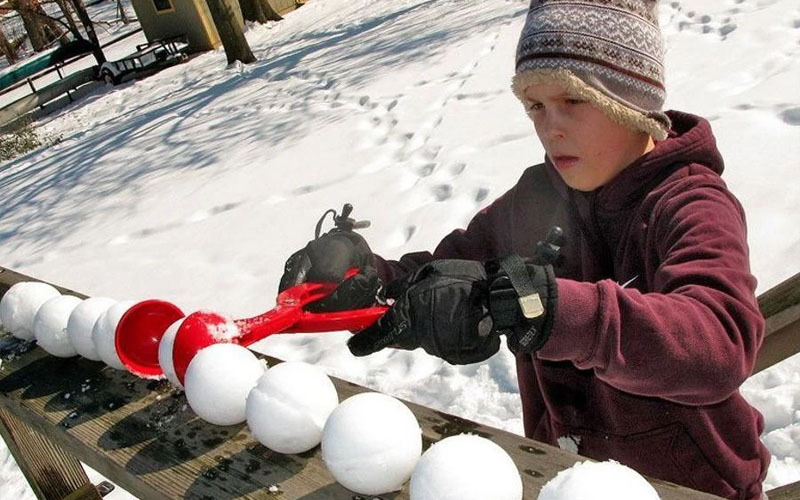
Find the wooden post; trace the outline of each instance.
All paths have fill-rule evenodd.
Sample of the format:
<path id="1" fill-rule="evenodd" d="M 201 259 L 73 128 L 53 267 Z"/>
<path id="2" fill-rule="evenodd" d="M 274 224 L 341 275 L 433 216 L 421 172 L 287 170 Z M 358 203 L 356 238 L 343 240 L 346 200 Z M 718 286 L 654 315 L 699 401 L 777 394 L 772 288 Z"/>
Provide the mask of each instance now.
<path id="1" fill-rule="evenodd" d="M 0 434 L 8 446 L 20 469 L 23 473 L 38 499 L 43 500 L 61 500 L 67 498 L 85 500 L 99 500 L 101 497 L 89 480 L 79 461 L 26 424 L 7 411 L 0 409 Z"/>
<path id="2" fill-rule="evenodd" d="M 800 496 L 800 481 L 768 491 L 767 494 L 770 500 L 797 500 Z"/>
<path id="3" fill-rule="evenodd" d="M 762 314 L 766 319 L 766 327 L 765 338 L 758 355 L 754 373 L 761 371 L 795 354 L 800 352 L 800 272 L 767 291 L 758 297 L 759 306 Z"/>

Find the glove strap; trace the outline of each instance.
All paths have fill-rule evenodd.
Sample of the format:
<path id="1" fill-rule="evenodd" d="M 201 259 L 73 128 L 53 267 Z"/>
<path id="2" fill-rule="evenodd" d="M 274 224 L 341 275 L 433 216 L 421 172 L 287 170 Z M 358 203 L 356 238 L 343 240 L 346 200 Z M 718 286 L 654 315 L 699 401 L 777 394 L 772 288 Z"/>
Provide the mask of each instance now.
<path id="1" fill-rule="evenodd" d="M 520 324 L 519 312 L 526 320 L 532 320 L 544 314 L 544 308 L 540 297 L 529 276 L 524 260 L 516 254 L 511 254 L 500 260 L 497 265 L 505 272 L 491 283 L 489 294 L 489 301 L 493 320 L 496 327 L 502 329 L 516 326 Z"/>
<path id="2" fill-rule="evenodd" d="M 546 340 L 536 326 L 540 322 L 535 320 L 544 316 L 545 311 L 541 297 L 532 281 L 524 260 L 516 254 L 511 254 L 501 259 L 498 263 L 503 273 L 491 283 L 489 293 L 489 308 L 496 330 L 504 331 L 509 337 L 509 345 L 514 352 L 530 352 L 539 348 Z"/>

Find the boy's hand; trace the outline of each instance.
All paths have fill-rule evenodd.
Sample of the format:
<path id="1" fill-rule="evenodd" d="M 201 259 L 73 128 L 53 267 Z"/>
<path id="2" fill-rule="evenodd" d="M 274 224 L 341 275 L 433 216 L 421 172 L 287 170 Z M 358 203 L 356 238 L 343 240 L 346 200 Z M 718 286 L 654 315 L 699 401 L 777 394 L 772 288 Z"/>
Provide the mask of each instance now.
<path id="1" fill-rule="evenodd" d="M 507 335 L 509 348 L 515 353 L 531 353 L 541 348 L 550 336 L 557 300 L 556 282 L 552 267 L 540 265 L 513 255 L 499 261 L 485 264 L 476 261 L 458 260 L 440 260 L 426 264 L 408 277 L 389 283 L 385 296 L 395 301 L 393 305 L 376 324 L 349 338 L 348 347 L 355 356 L 366 356 L 387 347 L 395 347 L 410 350 L 421 347 L 428 353 L 453 364 L 468 364 L 486 360 L 499 350 L 501 333 Z"/>
<path id="2" fill-rule="evenodd" d="M 410 350 L 421 347 L 427 352 L 452 364 L 468 364 L 482 361 L 494 355 L 499 349 L 500 343 L 499 334 L 492 331 L 492 321 L 489 315 L 487 300 L 488 294 L 487 275 L 481 262 L 463 260 L 439 260 L 425 265 L 409 276 L 391 283 L 386 292 L 387 298 L 394 299 L 394 304 L 376 324 L 350 338 L 347 345 L 355 356 L 363 356 L 371 354 L 389 346 Z"/>
<path id="3" fill-rule="evenodd" d="M 381 282 L 375 269 L 370 264 L 371 250 L 362 236 L 352 231 L 342 231 L 334 229 L 309 242 L 304 248 L 294 253 L 286 262 L 284 272 L 279 284 L 279 292 L 298 284 L 306 282 L 341 283 L 330 296 L 308 305 L 307 309 L 315 312 L 349 310 L 372 306 L 381 287 Z M 343 281 L 345 273 L 351 268 L 358 268 L 360 273 Z"/>

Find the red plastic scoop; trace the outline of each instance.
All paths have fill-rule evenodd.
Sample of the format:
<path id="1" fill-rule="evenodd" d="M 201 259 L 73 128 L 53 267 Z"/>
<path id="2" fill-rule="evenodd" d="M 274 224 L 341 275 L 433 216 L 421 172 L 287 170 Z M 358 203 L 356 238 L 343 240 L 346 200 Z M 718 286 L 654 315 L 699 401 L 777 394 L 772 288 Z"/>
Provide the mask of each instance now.
<path id="1" fill-rule="evenodd" d="M 312 313 L 302 309 L 308 304 L 325 297 L 335 290 L 337 284 L 304 283 L 290 288 L 279 294 L 275 308 L 259 316 L 233 321 L 219 314 L 207 311 L 195 312 L 186 317 L 176 333 L 173 348 L 173 360 L 175 373 L 182 384 L 185 372 L 191 360 L 200 349 L 216 343 L 231 342 L 246 346 L 275 333 L 308 333 L 346 330 L 355 331 L 361 330 L 371 325 L 380 318 L 388 308 L 374 307 L 356 310 L 322 313 Z M 121 360 L 132 373 L 142 376 L 152 377 L 162 375 L 163 371 L 158 362 L 158 347 L 160 340 L 168 326 L 182 317 L 182 312 L 175 306 L 165 301 L 151 300 L 134 305 L 121 319 L 116 330 L 116 347 Z"/>

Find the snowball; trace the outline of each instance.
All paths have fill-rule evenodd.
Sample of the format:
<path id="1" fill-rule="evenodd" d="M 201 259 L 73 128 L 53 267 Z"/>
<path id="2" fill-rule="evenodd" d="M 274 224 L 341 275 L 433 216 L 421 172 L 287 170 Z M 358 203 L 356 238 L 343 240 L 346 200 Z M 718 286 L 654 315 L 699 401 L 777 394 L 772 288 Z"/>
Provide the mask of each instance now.
<path id="1" fill-rule="evenodd" d="M 167 379 L 175 386 L 179 388 L 183 388 L 176 374 L 172 355 L 173 353 L 173 347 L 176 335 L 185 318 L 179 319 L 171 324 L 165 331 L 159 343 L 158 354 L 158 358 L 159 364 Z"/>
<path id="2" fill-rule="evenodd" d="M 7 331 L 11 332 L 14 336 L 23 340 L 30 340 L 34 339 L 33 324 L 35 316 L 39 308 L 50 299 L 61 294 L 54 287 L 48 284 L 39 282 L 22 282 L 14 285 L 6 292 L 0 301 L 0 320 Z"/>
<path id="3" fill-rule="evenodd" d="M 77 352 L 70 342 L 66 330 L 67 324 L 72 311 L 82 302 L 80 298 L 68 295 L 60 295 L 50 299 L 41 306 L 34 317 L 33 330 L 38 346 L 52 355 L 60 357 L 71 357 L 77 355 Z"/>
<path id="4" fill-rule="evenodd" d="M 510 456 L 498 445 L 487 439 L 475 435 L 463 434 L 446 438 L 433 445 L 425 452 L 412 473 L 409 492 L 411 500 L 484 500 L 490 498 L 494 500 L 521 500 L 523 493 L 522 481 L 517 468 Z"/>
<path id="5" fill-rule="evenodd" d="M 68 320 L 67 327 L 67 335 L 70 342 L 78 354 L 90 360 L 97 361 L 101 359 L 95 347 L 92 337 L 92 331 L 95 323 L 102 313 L 112 306 L 116 301 L 112 299 L 103 297 L 92 297 L 81 302 L 72 312 Z"/>
<path id="6" fill-rule="evenodd" d="M 587 461 L 577 463 L 571 468 L 561 471 L 543 487 L 538 496 L 538 500 L 658 500 L 659 496 L 653 487 L 640 475 L 634 470 L 615 461 L 599 462 L 591 462 Z"/>
<path id="7" fill-rule="evenodd" d="M 194 357 L 187 368 L 184 381 L 187 401 L 195 413 L 204 420 L 215 425 L 233 425 L 246 421 L 246 400 L 249 393 L 263 374 L 265 369 L 264 364 L 248 349 L 237 344 L 222 343 L 211 345 L 200 350 Z"/>
<path id="8" fill-rule="evenodd" d="M 420 457 L 422 446 L 422 439 L 420 427 L 412 412 L 400 401 L 390 396 L 379 393 L 369 392 L 353 396 L 345 400 L 333 411 L 324 427 L 322 442 L 322 457 L 327 467 L 337 481 L 351 491 L 364 495 L 376 495 L 399 490 L 410 475 Z"/>
<path id="9" fill-rule="evenodd" d="M 135 301 L 127 300 L 118 302 L 112 305 L 99 316 L 92 329 L 92 340 L 99 356 L 103 362 L 114 369 L 125 370 L 126 368 L 117 354 L 115 342 L 116 328 L 121 318 L 128 309 L 136 303 Z"/>
<path id="10" fill-rule="evenodd" d="M 328 417 L 339 403 L 338 395 L 334 386 L 327 374 L 321 368 L 302 362 L 284 362 L 266 371 L 248 395 L 246 407 L 248 425 L 256 439 L 268 448 L 280 453 L 292 454 L 306 452 L 321 443 L 323 429 Z"/>

